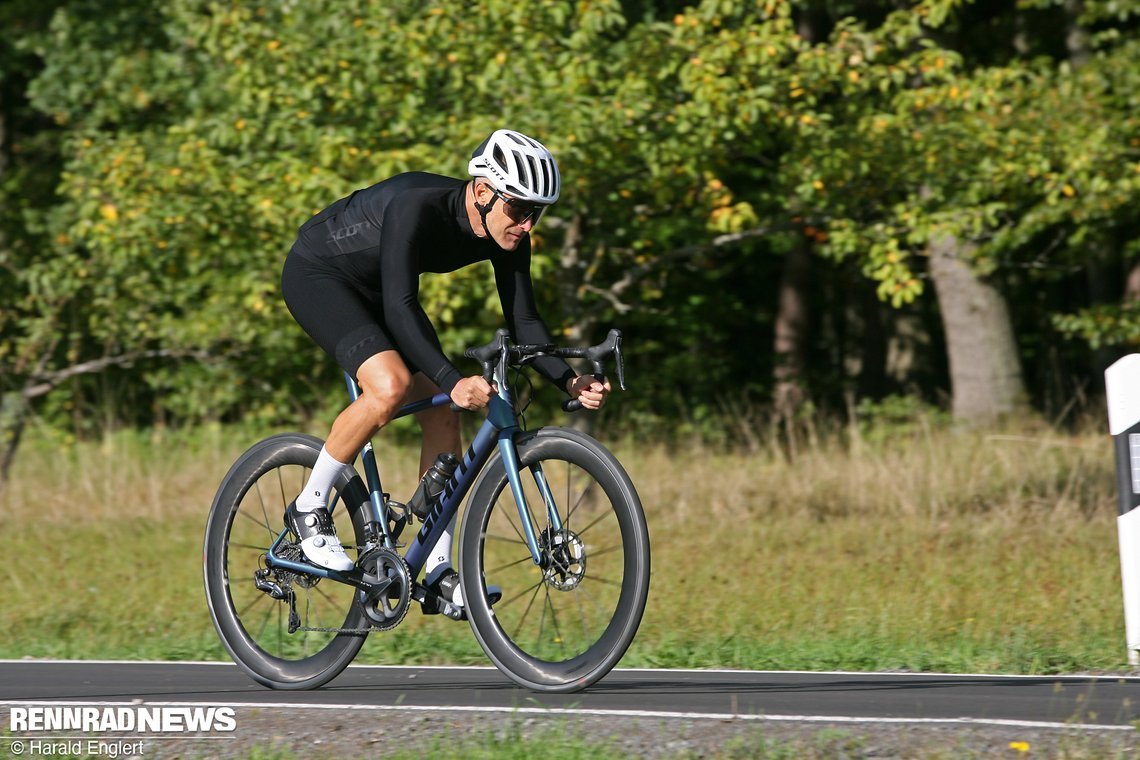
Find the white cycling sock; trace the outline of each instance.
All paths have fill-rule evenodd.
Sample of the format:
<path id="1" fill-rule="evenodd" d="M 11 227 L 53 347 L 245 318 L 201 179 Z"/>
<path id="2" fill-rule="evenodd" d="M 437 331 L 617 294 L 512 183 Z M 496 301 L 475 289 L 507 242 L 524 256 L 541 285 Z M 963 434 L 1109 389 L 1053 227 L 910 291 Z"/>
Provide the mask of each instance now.
<path id="1" fill-rule="evenodd" d="M 431 585 L 446 572 L 452 569 L 451 560 L 451 545 L 457 516 L 453 516 L 450 522 L 429 554 L 425 566 L 425 585 Z"/>
<path id="2" fill-rule="evenodd" d="M 307 512 L 327 507 L 329 494 L 337 477 L 348 465 L 335 459 L 322 447 L 318 459 L 306 484 L 296 501 L 298 511 Z"/>

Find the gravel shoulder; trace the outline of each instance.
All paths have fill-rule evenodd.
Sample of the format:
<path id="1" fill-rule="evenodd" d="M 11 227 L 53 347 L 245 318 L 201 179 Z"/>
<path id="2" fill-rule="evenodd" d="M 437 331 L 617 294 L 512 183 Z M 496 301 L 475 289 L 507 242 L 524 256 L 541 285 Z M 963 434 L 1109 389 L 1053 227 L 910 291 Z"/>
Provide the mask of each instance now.
<path id="1" fill-rule="evenodd" d="M 159 740 L 144 745 L 142 758 L 246 758 L 256 756 L 309 758 L 434 757 L 492 757 L 496 741 L 518 746 L 533 743 L 536 750 L 567 738 L 597 748 L 589 757 L 600 758 L 961 758 L 1021 757 L 1103 758 L 1140 756 L 1140 734 L 1135 731 L 1092 731 L 972 725 L 957 726 L 912 724 L 790 723 L 748 720 L 674 719 L 584 716 L 492 716 L 476 713 L 366 713 L 356 711 L 275 707 L 238 709 L 236 717 L 237 730 L 223 738 Z"/>

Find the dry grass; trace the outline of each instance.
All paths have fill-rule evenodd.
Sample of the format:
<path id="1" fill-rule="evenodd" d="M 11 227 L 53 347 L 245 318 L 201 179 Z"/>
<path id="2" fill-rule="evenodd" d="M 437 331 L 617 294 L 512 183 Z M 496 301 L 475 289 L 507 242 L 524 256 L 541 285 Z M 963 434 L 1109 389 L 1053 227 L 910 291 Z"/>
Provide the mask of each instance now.
<path id="1" fill-rule="evenodd" d="M 1106 435 L 1006 435 L 954 432 L 920 427 L 876 442 L 827 440 L 801 449 L 793 462 L 771 446 L 751 454 L 624 443 L 615 447 L 638 487 L 650 521 L 654 566 L 651 606 L 626 664 L 844 668 L 882 667 L 1035 672 L 1120 668 L 1123 658 L 1111 443 Z M 3 653 L 90 656 L 221 656 L 202 601 L 199 569 L 201 532 L 216 486 L 231 462 L 256 436 L 212 428 L 148 438 L 123 433 L 96 444 L 53 445 L 43 436 L 24 449 L 9 487 L 0 494 L 0 519 L 21 557 L 0 622 L 10 635 Z M 365 659 L 430 661 L 480 659 L 466 628 L 414 615 L 395 633 L 369 638 Z M 396 496 L 411 494 L 417 451 L 382 444 L 380 452 L 383 481 Z"/>

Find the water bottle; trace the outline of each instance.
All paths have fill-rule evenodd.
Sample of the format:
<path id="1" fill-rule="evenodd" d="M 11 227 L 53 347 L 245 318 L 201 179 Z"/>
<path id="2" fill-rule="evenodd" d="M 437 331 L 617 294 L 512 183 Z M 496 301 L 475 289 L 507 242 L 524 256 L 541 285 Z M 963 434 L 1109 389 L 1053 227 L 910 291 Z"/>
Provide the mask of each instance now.
<path id="1" fill-rule="evenodd" d="M 422 522 L 428 516 L 434 507 L 438 497 L 455 471 L 458 461 L 454 454 L 444 451 L 437 456 L 432 466 L 428 469 L 407 505 Z"/>

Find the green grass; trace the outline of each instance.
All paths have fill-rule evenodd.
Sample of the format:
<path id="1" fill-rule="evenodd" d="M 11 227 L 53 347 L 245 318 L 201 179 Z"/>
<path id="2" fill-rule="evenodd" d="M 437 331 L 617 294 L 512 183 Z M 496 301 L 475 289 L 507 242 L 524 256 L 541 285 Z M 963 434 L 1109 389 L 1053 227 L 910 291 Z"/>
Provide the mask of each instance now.
<path id="1" fill-rule="evenodd" d="M 917 427 L 902 435 L 816 441 L 790 462 L 775 449 L 739 452 L 635 446 L 631 441 L 615 447 L 640 491 L 650 523 L 654 572 L 646 617 L 624 666 L 808 669 L 890 669 L 1040 673 L 1126 669 L 1116 536 L 1111 443 L 1105 434 L 1064 437 L 1049 433 L 991 436 Z M 117 434 L 97 443 L 67 443 L 40 434 L 22 450 L 10 484 L 0 495 L 0 519 L 11 569 L 0 607 L 0 657 L 225 659 L 205 607 L 201 578 L 201 538 L 213 491 L 230 463 L 255 437 L 210 427 L 190 434 Z M 396 663 L 486 663 L 467 626 L 413 611 L 398 630 L 371 636 L 358 661 Z M 412 492 L 416 451 L 380 445 L 384 483 L 397 495 Z"/>

